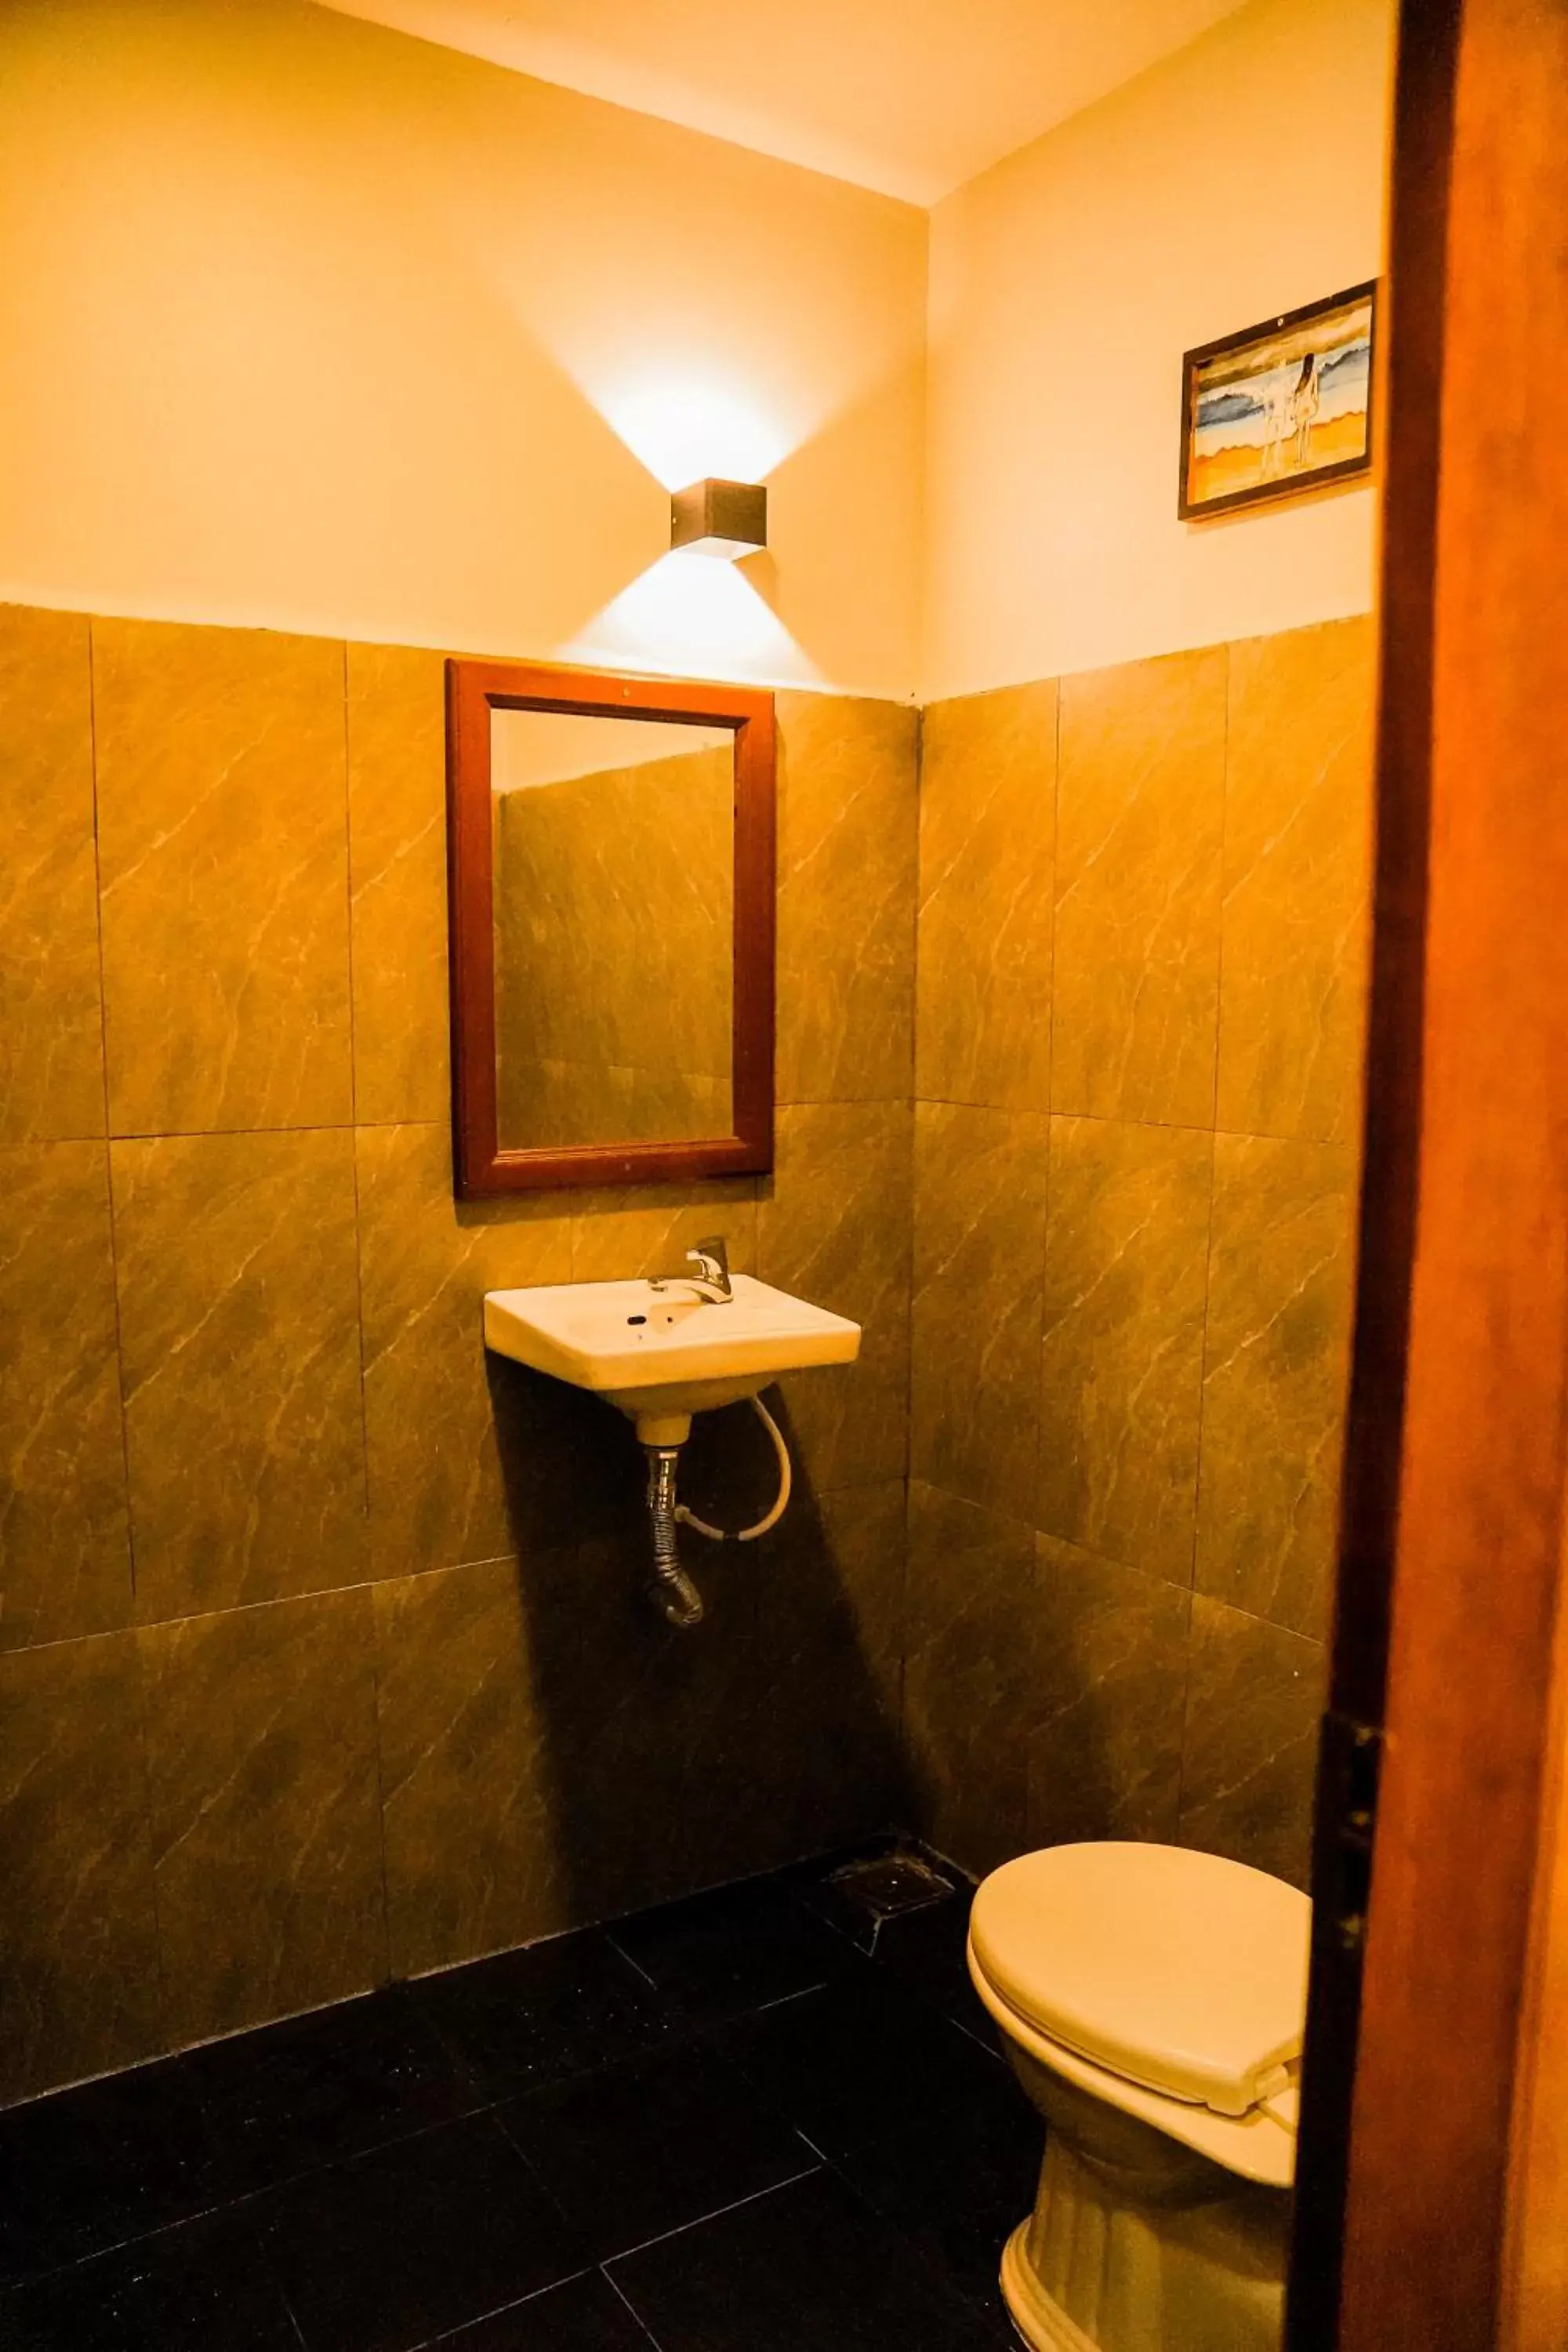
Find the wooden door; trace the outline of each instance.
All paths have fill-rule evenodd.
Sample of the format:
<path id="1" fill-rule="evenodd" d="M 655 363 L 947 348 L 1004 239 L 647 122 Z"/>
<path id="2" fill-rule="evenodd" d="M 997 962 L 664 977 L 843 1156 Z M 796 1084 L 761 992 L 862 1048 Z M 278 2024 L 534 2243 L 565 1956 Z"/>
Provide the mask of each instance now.
<path id="1" fill-rule="evenodd" d="M 1568 2346 L 1561 2193 L 1568 2179 L 1560 2118 L 1568 2076 L 1554 1991 L 1568 1979 L 1568 1893 L 1552 1871 L 1562 1781 L 1554 1759 L 1568 1411 L 1568 0 L 1403 0 L 1394 161 L 1374 961 L 1360 1279 L 1337 1619 L 1315 1868 L 1317 1918 L 1289 2325 L 1291 2352 L 1458 2352 Z"/>

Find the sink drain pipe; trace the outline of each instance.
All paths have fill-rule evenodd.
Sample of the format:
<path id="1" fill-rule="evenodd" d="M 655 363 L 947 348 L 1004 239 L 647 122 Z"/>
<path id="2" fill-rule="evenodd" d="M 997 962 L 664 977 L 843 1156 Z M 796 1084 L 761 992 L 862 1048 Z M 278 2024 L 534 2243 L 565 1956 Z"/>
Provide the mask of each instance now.
<path id="1" fill-rule="evenodd" d="M 679 1448 L 650 1444 L 645 1448 L 648 1463 L 647 1505 L 651 1529 L 653 1579 L 649 1596 L 670 1624 L 684 1630 L 700 1623 L 704 1612 L 700 1594 L 679 1563 L 676 1528 L 676 1468 Z"/>
<path id="2" fill-rule="evenodd" d="M 653 1575 L 650 1596 L 668 1622 L 684 1630 L 700 1623 L 704 1612 L 701 1596 L 679 1559 L 676 1523 L 683 1522 L 710 1540 L 749 1542 L 768 1532 L 781 1518 L 790 1498 L 793 1480 L 791 1460 L 781 1431 L 759 1396 L 750 1401 L 772 1439 L 779 1467 L 779 1487 L 773 1506 L 760 1520 L 743 1530 L 730 1532 L 705 1522 L 676 1500 L 676 1473 L 679 1447 L 657 1444 L 644 1446 L 648 1463 L 647 1503 L 652 1540 Z"/>

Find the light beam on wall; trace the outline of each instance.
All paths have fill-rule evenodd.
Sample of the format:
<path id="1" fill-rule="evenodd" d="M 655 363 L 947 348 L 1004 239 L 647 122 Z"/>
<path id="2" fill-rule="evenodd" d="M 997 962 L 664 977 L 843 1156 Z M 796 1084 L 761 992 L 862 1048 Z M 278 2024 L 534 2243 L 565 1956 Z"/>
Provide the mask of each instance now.
<path id="1" fill-rule="evenodd" d="M 651 566 L 597 615 L 566 650 L 573 658 L 679 675 L 686 673 L 731 675 L 780 685 L 816 683 L 819 673 L 735 563 L 696 560 L 686 554 L 671 553 Z"/>
<path id="2" fill-rule="evenodd" d="M 763 480 L 789 452 L 790 436 L 754 403 L 724 386 L 686 374 L 640 378 L 595 395 L 603 415 L 645 466 L 672 493 L 710 475 L 752 484 Z"/>

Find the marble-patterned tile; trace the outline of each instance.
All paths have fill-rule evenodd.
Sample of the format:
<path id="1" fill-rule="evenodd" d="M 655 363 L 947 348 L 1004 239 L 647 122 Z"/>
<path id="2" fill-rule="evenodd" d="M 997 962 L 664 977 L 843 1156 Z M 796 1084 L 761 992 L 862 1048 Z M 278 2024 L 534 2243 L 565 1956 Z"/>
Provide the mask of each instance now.
<path id="1" fill-rule="evenodd" d="M 1050 1104 L 1052 905 L 1056 819 L 1058 688 L 1053 680 L 933 704 L 923 714 L 921 744 L 917 1091 L 921 1098 L 1043 1112 Z"/>
<path id="2" fill-rule="evenodd" d="M 1190 1607 L 1187 1591 L 1043 1535 L 1037 1538 L 1037 1720 L 1029 1758 L 1029 1843 L 1032 1846 L 1093 1839 L 1174 1840 L 1178 1822 Z"/>
<path id="3" fill-rule="evenodd" d="M 633 1451 L 628 1426 L 595 1401 L 488 1354 L 482 1338 L 482 1296 L 492 1288 L 572 1279 L 572 1223 L 565 1196 L 543 1195 L 462 1203 L 453 1201 L 447 1129 L 418 1125 L 360 1129 L 357 1138 L 365 1410 L 374 1565 L 378 1575 L 394 1575 L 564 1545 L 582 1532 L 574 1513 L 584 1499 L 584 1478 L 597 1490 L 609 1478 L 605 1465 Z"/>
<path id="4" fill-rule="evenodd" d="M 821 1852 L 912 1820 L 913 1786 L 900 1732 L 908 1542 L 905 1483 L 900 1479 L 816 1495 L 796 1492 L 778 1528 L 749 1549 L 758 1590 L 759 1680 L 762 1695 L 752 1769 L 770 1780 L 780 1857 Z"/>
<path id="5" fill-rule="evenodd" d="M 91 687 L 88 622 L 80 615 L 0 604 L 0 1142 L 102 1135 L 105 1126 L 92 753 Z"/>
<path id="6" fill-rule="evenodd" d="M 1216 1138 L 1195 1575 L 1196 1589 L 1303 1633 L 1323 1637 L 1330 1618 L 1356 1250 L 1354 1168 L 1351 1147 L 1223 1135 Z"/>
<path id="7" fill-rule="evenodd" d="M 1037 1470 L 1039 1355 L 1047 1217 L 1048 1120 L 1043 1116 L 921 1102 L 916 1106 L 910 1460 L 912 1475 L 935 1486 L 1026 1521 L 1033 1514 Z"/>
<path id="8" fill-rule="evenodd" d="M 909 1391 L 912 1115 L 908 1103 L 798 1105 L 779 1113 L 774 1173 L 762 1184 L 758 1210 L 758 1274 L 762 1279 L 862 1324 L 859 1359 L 848 1366 L 817 1368 L 786 1378 L 782 1386 L 785 1412 L 795 1442 L 797 1468 L 817 1490 L 903 1476 L 906 1468 Z"/>
<path id="9" fill-rule="evenodd" d="M 219 2034 L 347 1997 L 385 1979 L 387 1966 L 377 1780 L 374 1638 L 370 1591 L 363 1587 L 145 1628 L 139 1636 L 146 1678 L 152 1823 L 162 1966 L 173 2036 L 180 2043 Z"/>
<path id="10" fill-rule="evenodd" d="M 728 1179 L 689 1185 L 631 1186 L 578 1192 L 571 1196 L 572 1279 L 581 1281 L 614 1280 L 679 1274 L 684 1269 L 686 1251 L 715 1234 L 725 1239 L 731 1272 L 756 1272 L 756 1181 Z"/>
<path id="11" fill-rule="evenodd" d="M 921 1789 L 921 1831 L 942 1852 L 977 1874 L 1026 1849 L 1028 1764 L 1039 1707 L 1036 1539 L 1029 1527 L 912 1481 L 910 1490 L 907 1651 L 904 1683 L 905 1733 Z"/>
<path id="12" fill-rule="evenodd" d="M 142 1738 L 142 1699 L 135 1636 L 126 1633 L 64 1643 L 0 1657 L 0 1880 L 6 1892 L 0 1908 L 0 2104 L 143 2059 L 162 2047 L 163 2025 Z"/>
<path id="13" fill-rule="evenodd" d="M 1191 1126 L 1213 1123 L 1218 1012 L 1227 653 L 1224 646 L 1149 659 L 1062 680 L 1058 800 L 1051 1104 L 1056 1111 Z"/>
<path id="14" fill-rule="evenodd" d="M 634 1497 L 613 1536 L 578 1549 L 569 1606 L 546 1606 L 534 1562 L 521 1562 L 537 1663 L 536 1686 L 551 1747 L 557 1840 L 577 1920 L 604 1919 L 747 1874 L 788 1859 L 770 1777 L 759 1769 L 758 1567 L 750 1546 L 712 1545 L 682 1529 L 680 1549 L 703 1599 L 705 1616 L 694 1631 L 671 1628 L 648 1601 L 646 1537 Z"/>
<path id="15" fill-rule="evenodd" d="M 1213 1137 L 1189 1130 L 1059 1118 L 1051 1121 L 1049 1223 L 1046 1255 L 1038 1523 L 1042 1530 L 1109 1558 L 1185 1583 L 1191 1580 L 1197 1477 L 1205 1274 L 1212 1175 Z"/>
<path id="16" fill-rule="evenodd" d="M 1218 1126 L 1239 1131 L 1347 1141 L 1359 1126 L 1369 948 L 1375 653 L 1374 623 L 1367 616 L 1244 642 L 1231 647 L 1226 780 L 1222 975 L 1219 1032 Z"/>
<path id="17" fill-rule="evenodd" d="M 0 1181 L 7 1209 L 0 1241 L 0 1649 L 112 1630 L 131 1619 L 132 1584 L 106 1145 L 82 1140 L 0 1149 Z"/>
<path id="18" fill-rule="evenodd" d="M 365 1473 L 359 1359 L 353 1139 L 345 1129 L 121 1140 L 110 1146 L 125 1407 L 139 1618 L 154 1620 L 352 1583 L 365 1573 Z"/>
<path id="19" fill-rule="evenodd" d="M 785 1104 L 898 1097 L 910 1092 L 913 1044 L 919 714 L 911 708 L 883 701 L 795 692 L 779 697 L 777 1101 Z"/>
<path id="20" fill-rule="evenodd" d="M 444 661 L 425 650 L 350 644 L 347 648 L 347 737 L 354 1116 L 361 1124 L 440 1119 L 448 1106 L 448 1049 Z"/>
<path id="21" fill-rule="evenodd" d="M 500 1560 L 384 1581 L 374 1588 L 382 1796 L 391 1961 L 395 1976 L 416 1974 L 552 1934 L 570 1924 L 569 1884 L 557 1837 L 548 1706 L 555 1694 L 540 1690 L 525 1600 L 515 1564 Z M 563 1575 L 554 1599 L 576 1633 L 570 1578 Z"/>
<path id="22" fill-rule="evenodd" d="M 1182 1791 L 1180 1843 L 1232 1857 L 1305 1887 L 1308 1882 L 1319 1728 L 1326 1685 L 1326 1660 L 1322 1645 L 1201 1595 L 1194 1596 Z"/>
<path id="23" fill-rule="evenodd" d="M 114 620 L 93 623 L 93 674 L 104 989 L 111 1133 L 139 1135 L 345 1123 L 352 1115 L 343 646 L 329 641 L 258 631 Z"/>

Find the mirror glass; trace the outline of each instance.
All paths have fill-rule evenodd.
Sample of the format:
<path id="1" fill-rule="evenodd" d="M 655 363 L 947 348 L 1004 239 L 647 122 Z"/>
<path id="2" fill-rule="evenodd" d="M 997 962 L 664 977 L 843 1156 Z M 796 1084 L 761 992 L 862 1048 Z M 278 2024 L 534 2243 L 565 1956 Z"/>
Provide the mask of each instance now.
<path id="1" fill-rule="evenodd" d="M 497 1109 L 501 1150 L 679 1141 L 728 1135 L 731 1129 L 732 969 L 735 851 L 735 732 L 731 727 L 542 710 L 492 709 L 490 750 Z"/>

